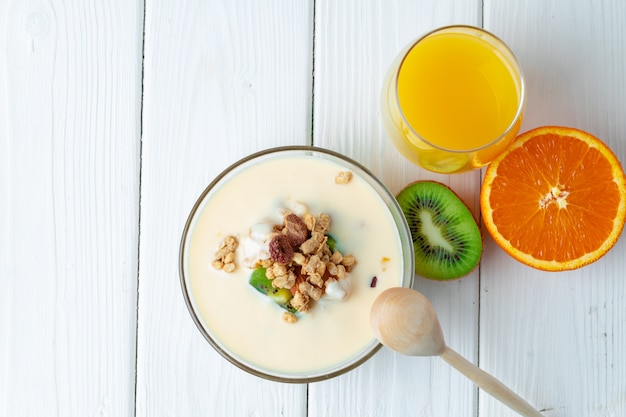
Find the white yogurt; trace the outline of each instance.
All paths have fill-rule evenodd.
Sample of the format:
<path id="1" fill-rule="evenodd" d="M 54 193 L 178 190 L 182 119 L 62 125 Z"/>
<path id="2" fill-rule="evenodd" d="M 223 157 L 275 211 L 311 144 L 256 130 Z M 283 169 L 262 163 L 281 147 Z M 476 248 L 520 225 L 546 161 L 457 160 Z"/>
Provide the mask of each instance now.
<path id="1" fill-rule="evenodd" d="M 185 264 L 186 286 L 194 309 L 203 327 L 214 341 L 232 357 L 249 367 L 266 374 L 291 376 L 320 375 L 371 349 L 376 343 L 369 321 L 370 307 L 377 295 L 387 288 L 402 285 L 405 265 L 403 250 L 397 226 L 385 203 L 373 188 L 356 174 L 348 184 L 335 184 L 334 179 L 345 168 L 331 161 L 306 155 L 291 155 L 287 158 L 274 158 L 246 168 L 215 189 L 198 209 L 188 235 Z M 297 323 L 289 324 L 281 320 L 282 310 L 248 284 L 251 270 L 244 266 L 242 250 L 237 251 L 237 270 L 233 273 L 215 270 L 211 265 L 215 251 L 224 237 L 235 234 L 241 241 L 250 231 L 250 227 L 268 219 L 281 224 L 280 210 L 285 207 L 291 209 L 304 205 L 313 214 L 328 213 L 331 217 L 330 232 L 340 244 L 345 255 L 353 254 L 359 263 L 349 275 L 349 297 L 341 297 L 341 288 L 330 289 L 337 300 L 323 299 L 315 303 L 310 312 L 299 314 Z M 377 278 L 375 288 L 370 287 L 373 277 Z"/>

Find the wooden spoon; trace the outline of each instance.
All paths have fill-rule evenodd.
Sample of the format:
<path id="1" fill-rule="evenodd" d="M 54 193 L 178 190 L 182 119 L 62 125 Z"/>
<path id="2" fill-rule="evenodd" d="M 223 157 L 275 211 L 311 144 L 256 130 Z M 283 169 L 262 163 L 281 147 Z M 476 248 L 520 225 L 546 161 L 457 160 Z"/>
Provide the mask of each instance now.
<path id="1" fill-rule="evenodd" d="M 373 304 L 370 317 L 372 328 L 379 341 L 385 346 L 404 355 L 415 356 L 439 356 L 471 380 L 479 387 L 521 415 L 527 417 L 544 417 L 539 412 L 495 378 L 479 368 L 448 347 L 446 346 L 441 328 L 435 312 L 429 300 L 419 292 L 408 288 L 391 288 L 380 294 Z"/>

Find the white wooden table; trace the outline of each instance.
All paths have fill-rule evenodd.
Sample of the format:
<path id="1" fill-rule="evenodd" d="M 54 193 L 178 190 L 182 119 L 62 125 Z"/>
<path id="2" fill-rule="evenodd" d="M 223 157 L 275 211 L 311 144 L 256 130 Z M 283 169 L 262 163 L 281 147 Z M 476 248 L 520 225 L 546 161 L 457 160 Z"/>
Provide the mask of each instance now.
<path id="1" fill-rule="evenodd" d="M 528 87 L 528 111 L 522 130 L 551 123 L 584 129 L 602 138 L 626 163 L 626 3 L 622 0 L 269 0 L 265 1 L 161 0 L 0 0 L 0 416 L 330 416 L 503 417 L 516 415 L 482 392 L 438 358 L 407 358 L 384 349 L 362 367 L 336 379 L 307 385 L 280 384 L 254 378 L 228 363 L 206 343 L 189 316 L 179 287 L 178 246 L 185 219 L 197 196 L 219 171 L 249 153 L 277 145 L 312 144 L 342 152 L 369 167 L 394 192 L 417 179 L 434 179 L 448 184 L 463 197 L 477 215 L 481 172 L 450 176 L 429 173 L 406 162 L 387 140 L 379 120 L 378 97 L 385 70 L 400 47 L 427 30 L 454 22 L 481 26 L 501 37 L 516 53 L 524 69 Z M 449 284 L 416 279 L 415 287 L 429 297 L 438 313 L 448 345 L 506 383 L 549 417 L 626 417 L 626 242 L 623 237 L 601 261 L 577 271 L 553 274 L 536 271 L 515 262 L 486 237 L 482 265 L 471 275 Z"/>

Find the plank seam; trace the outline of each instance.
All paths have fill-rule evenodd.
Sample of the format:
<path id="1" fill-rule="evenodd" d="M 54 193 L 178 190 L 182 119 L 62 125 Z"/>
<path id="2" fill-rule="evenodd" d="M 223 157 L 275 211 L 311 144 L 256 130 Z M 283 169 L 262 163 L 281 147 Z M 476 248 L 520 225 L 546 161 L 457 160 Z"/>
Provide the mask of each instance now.
<path id="1" fill-rule="evenodd" d="M 139 160 L 138 175 L 138 208 L 137 251 L 136 299 L 136 308 L 135 313 L 136 317 L 135 326 L 135 361 L 134 384 L 134 400 L 133 415 L 136 417 L 138 412 L 137 408 L 138 404 L 137 398 L 138 374 L 138 362 L 139 324 L 140 270 L 141 255 L 140 257 L 141 243 L 142 207 L 142 179 L 143 157 L 143 124 L 144 102 L 145 61 L 146 22 L 146 12 L 147 0 L 143 0 L 141 51 L 141 90 L 139 107 L 139 149 L 138 156 Z"/>

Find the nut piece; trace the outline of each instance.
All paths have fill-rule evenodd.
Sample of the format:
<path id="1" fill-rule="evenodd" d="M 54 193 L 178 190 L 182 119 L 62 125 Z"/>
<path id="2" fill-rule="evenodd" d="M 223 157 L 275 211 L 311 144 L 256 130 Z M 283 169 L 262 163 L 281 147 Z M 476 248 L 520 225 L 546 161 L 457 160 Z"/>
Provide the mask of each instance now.
<path id="1" fill-rule="evenodd" d="M 317 232 L 324 234 L 328 232 L 330 225 L 331 220 L 330 215 L 322 213 L 323 214 L 320 214 L 318 218 L 315 226 L 314 231 Z"/>
<path id="2" fill-rule="evenodd" d="M 300 217 L 295 214 L 291 213 L 284 217 L 284 227 L 283 232 L 288 239 L 292 247 L 296 248 L 306 241 L 308 238 L 308 234 L 309 232 L 305 223 Z"/>
<path id="3" fill-rule="evenodd" d="M 312 285 L 308 282 L 304 281 L 305 282 L 301 282 L 298 286 L 298 290 L 302 293 L 306 295 L 310 298 L 316 301 L 320 299 L 322 295 L 322 290 Z"/>
<path id="4" fill-rule="evenodd" d="M 272 286 L 275 288 L 282 288 L 289 289 L 295 285 L 296 279 L 296 275 L 291 269 L 287 274 L 283 275 L 277 276 L 272 280 Z"/>
<path id="5" fill-rule="evenodd" d="M 341 171 L 335 178 L 335 183 L 338 184 L 346 184 L 350 182 L 352 178 L 352 173 L 348 171 Z"/>
<path id="6" fill-rule="evenodd" d="M 308 255 L 312 253 L 317 250 L 321 243 L 324 242 L 325 238 L 324 234 L 315 230 L 311 235 L 311 237 L 300 246 L 300 250 L 304 255 Z"/>
<path id="7" fill-rule="evenodd" d="M 322 289 L 324 285 L 324 281 L 322 277 L 319 273 L 316 272 L 309 275 L 309 282 L 318 288 Z"/>
<path id="8" fill-rule="evenodd" d="M 341 261 L 341 262 L 344 266 L 348 267 L 356 263 L 356 260 L 354 256 L 352 255 L 347 255 L 346 257 L 345 255 Z"/>
<path id="9" fill-rule="evenodd" d="M 309 213 L 306 213 L 304 217 L 304 222 L 308 230 L 309 231 L 313 231 L 315 226 L 316 220 L 315 216 Z"/>
<path id="10" fill-rule="evenodd" d="M 303 266 L 307 262 L 307 258 L 300 252 L 295 252 L 293 257 L 293 261 L 296 265 Z"/>
<path id="11" fill-rule="evenodd" d="M 340 279 L 345 278 L 347 274 L 346 267 L 345 269 L 344 265 L 337 265 L 337 278 Z"/>
<path id="12" fill-rule="evenodd" d="M 340 251 L 335 251 L 331 256 L 329 260 L 335 264 L 339 264 L 342 263 L 343 257 L 343 256 Z"/>
<path id="13" fill-rule="evenodd" d="M 284 322 L 291 324 L 296 323 L 298 319 L 297 318 L 294 314 L 284 311 L 281 317 Z"/>
<path id="14" fill-rule="evenodd" d="M 309 297 L 301 292 L 300 291 L 296 291 L 292 299 L 291 300 L 291 305 L 299 312 L 305 312 L 309 310 Z"/>
<path id="15" fill-rule="evenodd" d="M 272 239 L 269 244 L 270 258 L 275 262 L 285 265 L 289 263 L 293 259 L 294 251 L 287 237 L 281 234 L 276 234 Z"/>

